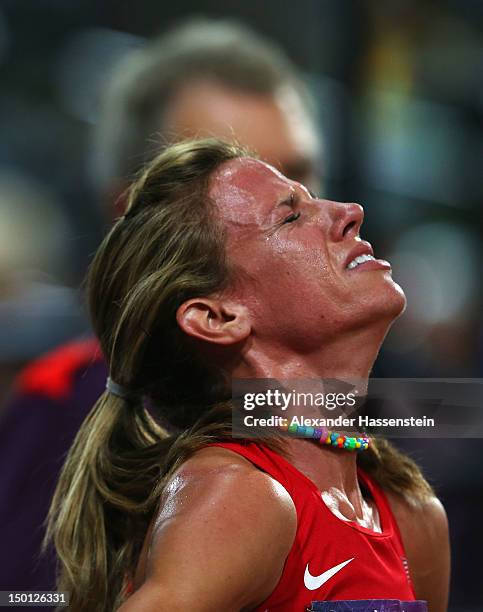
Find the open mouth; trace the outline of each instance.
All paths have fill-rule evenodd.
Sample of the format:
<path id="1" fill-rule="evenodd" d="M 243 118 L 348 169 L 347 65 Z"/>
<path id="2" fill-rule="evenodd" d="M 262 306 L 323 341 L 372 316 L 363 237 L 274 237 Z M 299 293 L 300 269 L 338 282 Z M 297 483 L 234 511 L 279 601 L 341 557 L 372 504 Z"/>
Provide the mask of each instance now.
<path id="1" fill-rule="evenodd" d="M 376 259 L 374 256 L 372 246 L 366 241 L 361 241 L 352 250 L 348 255 L 345 265 L 345 270 L 350 271 L 359 270 L 363 271 L 378 270 L 391 270 L 391 265 L 387 261 L 380 259 Z"/>
<path id="2" fill-rule="evenodd" d="M 370 254 L 364 254 L 362 255 L 358 255 L 347 264 L 346 268 L 350 270 L 355 268 L 360 265 L 368 261 L 376 261 L 374 256 Z"/>

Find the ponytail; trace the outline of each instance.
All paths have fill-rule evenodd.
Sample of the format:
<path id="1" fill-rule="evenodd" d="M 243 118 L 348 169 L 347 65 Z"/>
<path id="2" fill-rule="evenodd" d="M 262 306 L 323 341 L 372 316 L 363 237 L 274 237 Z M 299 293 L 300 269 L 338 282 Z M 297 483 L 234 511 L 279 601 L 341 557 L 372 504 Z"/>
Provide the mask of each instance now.
<path id="1" fill-rule="evenodd" d="M 46 543 L 53 540 L 60 565 L 58 588 L 71 593 L 70 607 L 71 611 L 107 612 L 115 609 L 119 604 L 129 578 L 126 569 L 134 566 L 148 526 L 156 506 L 156 491 L 161 472 L 163 459 L 174 440 L 153 419 L 142 405 L 137 406 L 111 394 L 105 392 L 95 405 L 83 424 L 69 453 L 59 480 L 49 513 Z"/>
<path id="2" fill-rule="evenodd" d="M 70 611 L 75 612 L 112 612 L 122 604 L 129 590 L 148 527 L 156 511 L 164 487 L 174 471 L 196 451 L 212 442 L 232 440 L 231 407 L 230 402 L 222 402 L 203 412 L 195 425 L 178 435 L 171 435 L 155 421 L 139 400 L 137 404 L 107 392 L 99 399 L 84 422 L 66 459 L 49 512 L 48 525 L 44 548 L 52 541 L 55 545 L 59 564 L 58 589 L 70 593 Z M 275 440 L 267 439 L 264 443 L 282 453 L 282 445 Z"/>

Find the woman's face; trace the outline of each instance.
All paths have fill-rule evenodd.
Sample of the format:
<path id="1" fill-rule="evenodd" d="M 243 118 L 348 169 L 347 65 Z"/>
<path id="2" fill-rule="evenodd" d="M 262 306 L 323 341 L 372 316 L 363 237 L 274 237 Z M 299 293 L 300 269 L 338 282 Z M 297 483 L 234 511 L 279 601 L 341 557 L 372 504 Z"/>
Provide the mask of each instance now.
<path id="1" fill-rule="evenodd" d="M 371 324 L 385 322 L 389 325 L 404 309 L 406 299 L 401 289 L 392 279 L 390 263 L 372 258 L 371 244 L 361 240 L 359 230 L 363 220 L 363 208 L 357 204 L 341 203 L 312 197 L 304 186 L 288 179 L 267 164 L 250 158 L 239 158 L 223 164 L 212 177 L 210 194 L 216 204 L 227 233 L 227 255 L 237 274 L 233 292 L 248 308 L 254 333 L 277 342 L 295 344 L 301 351 L 319 346 L 323 340 Z"/>

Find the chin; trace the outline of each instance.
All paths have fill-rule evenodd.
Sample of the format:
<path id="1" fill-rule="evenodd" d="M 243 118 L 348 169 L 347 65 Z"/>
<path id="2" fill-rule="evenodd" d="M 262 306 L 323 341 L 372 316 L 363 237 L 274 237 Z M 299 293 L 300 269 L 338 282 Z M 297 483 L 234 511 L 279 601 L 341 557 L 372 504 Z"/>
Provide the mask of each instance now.
<path id="1" fill-rule="evenodd" d="M 392 324 L 404 311 L 406 307 L 406 297 L 402 288 L 391 279 L 389 285 L 387 285 L 381 297 L 381 314 L 386 316 Z"/>
<path id="2" fill-rule="evenodd" d="M 406 297 L 401 287 L 393 281 L 391 275 L 386 275 L 385 282 L 372 286 L 366 294 L 365 299 L 359 303 L 361 311 L 366 313 L 362 317 L 364 323 L 371 324 L 375 324 L 379 323 L 388 329 L 392 324 L 404 311 L 406 307 Z"/>

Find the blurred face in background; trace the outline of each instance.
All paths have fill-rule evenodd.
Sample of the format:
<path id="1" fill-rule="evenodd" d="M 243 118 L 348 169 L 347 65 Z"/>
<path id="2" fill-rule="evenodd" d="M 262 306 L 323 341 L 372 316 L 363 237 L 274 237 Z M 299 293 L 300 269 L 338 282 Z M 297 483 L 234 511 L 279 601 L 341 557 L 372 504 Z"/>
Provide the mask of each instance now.
<path id="1" fill-rule="evenodd" d="M 182 138 L 205 137 L 215 137 L 228 141 L 236 141 L 254 152 L 289 178 L 300 182 L 313 191 L 318 191 L 320 187 L 316 170 L 318 139 L 312 120 L 308 115 L 297 92 L 288 86 L 282 89 L 274 96 L 258 94 L 234 89 L 211 81 L 204 80 L 189 83 L 181 87 L 175 94 L 164 114 L 162 131 L 172 142 Z"/>

